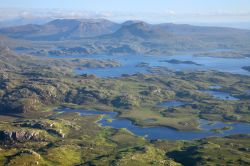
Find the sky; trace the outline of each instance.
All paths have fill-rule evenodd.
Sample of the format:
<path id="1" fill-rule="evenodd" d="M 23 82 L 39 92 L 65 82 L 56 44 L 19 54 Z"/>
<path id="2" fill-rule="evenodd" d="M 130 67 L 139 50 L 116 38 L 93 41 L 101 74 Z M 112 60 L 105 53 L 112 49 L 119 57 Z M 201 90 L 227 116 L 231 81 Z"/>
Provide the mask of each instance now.
<path id="1" fill-rule="evenodd" d="M 30 18 L 34 17 L 75 18 L 104 18 L 117 21 L 130 20 L 143 20 L 151 22 L 201 22 L 199 23 L 216 22 L 228 23 L 237 22 L 250 22 L 250 0 L 0 0 L 0 13 L 1 11 L 0 20 L 15 18 L 16 17 L 25 17 Z"/>

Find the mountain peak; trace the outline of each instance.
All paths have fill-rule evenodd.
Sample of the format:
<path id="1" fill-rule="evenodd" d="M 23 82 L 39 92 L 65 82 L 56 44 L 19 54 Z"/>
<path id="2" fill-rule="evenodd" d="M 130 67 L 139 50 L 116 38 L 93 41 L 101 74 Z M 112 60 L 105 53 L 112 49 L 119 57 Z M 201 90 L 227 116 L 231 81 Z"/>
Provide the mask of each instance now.
<path id="1" fill-rule="evenodd" d="M 108 36 L 112 36 L 114 38 L 121 38 L 119 37 L 126 38 L 132 38 L 136 37 L 143 38 L 147 38 L 149 35 L 151 31 L 151 25 L 145 22 L 141 21 L 128 21 L 124 23 L 123 23 L 121 28 L 113 34 L 109 35 L 105 35 Z"/>
<path id="2" fill-rule="evenodd" d="M 131 20 L 127 21 L 123 23 L 122 22 L 122 26 L 132 26 L 130 25 L 142 26 L 147 27 L 145 26 L 150 26 L 150 24 L 146 22 L 138 20 Z"/>
<path id="3" fill-rule="evenodd" d="M 241 30 L 225 28 L 207 27 L 191 26 L 191 25 L 167 23 L 163 24 L 150 24 L 143 21 L 137 20 L 133 20 L 127 21 L 121 24 L 116 23 L 108 20 L 102 19 L 57 19 L 43 25 L 29 25 L 14 27 L 0 29 L 0 34 L 10 37 L 34 40 L 65 40 L 85 38 L 92 38 L 96 37 L 114 39 L 114 40 L 133 39 L 131 40 L 140 39 L 150 39 L 165 40 L 171 37 L 172 41 L 182 38 L 189 39 L 196 37 L 198 38 L 201 34 L 204 36 L 208 36 L 212 38 L 218 38 L 218 35 L 222 36 L 222 38 L 229 36 L 232 34 L 241 34 L 245 33 L 248 35 L 249 31 L 245 30 Z M 185 36 L 193 36 L 188 38 Z"/>
<path id="4" fill-rule="evenodd" d="M 11 37 L 28 39 L 37 40 L 54 40 L 69 39 L 84 38 L 95 37 L 100 35 L 112 33 L 116 31 L 116 30 L 120 28 L 120 25 L 111 21 L 103 19 L 57 19 L 55 20 L 49 22 L 49 23 L 42 25 L 27 25 L 20 27 L 16 27 L 1 29 L 0 32 L 1 33 Z"/>

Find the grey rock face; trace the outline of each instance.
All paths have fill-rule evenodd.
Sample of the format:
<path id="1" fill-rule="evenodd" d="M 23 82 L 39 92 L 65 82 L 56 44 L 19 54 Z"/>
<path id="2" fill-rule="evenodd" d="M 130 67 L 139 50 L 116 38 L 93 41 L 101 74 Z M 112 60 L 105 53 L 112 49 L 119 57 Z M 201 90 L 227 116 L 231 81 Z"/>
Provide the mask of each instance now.
<path id="1" fill-rule="evenodd" d="M 23 131 L 7 131 L 3 130 L 1 131 L 0 132 L 0 142 L 8 143 L 19 142 L 34 141 L 38 141 L 40 140 L 38 135 L 39 134 L 35 132 Z"/>

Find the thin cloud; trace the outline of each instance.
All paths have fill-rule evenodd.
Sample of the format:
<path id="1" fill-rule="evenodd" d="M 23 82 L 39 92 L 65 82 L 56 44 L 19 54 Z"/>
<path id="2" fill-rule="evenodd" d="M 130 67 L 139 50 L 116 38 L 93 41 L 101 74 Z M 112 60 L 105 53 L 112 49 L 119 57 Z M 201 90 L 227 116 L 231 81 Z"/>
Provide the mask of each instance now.
<path id="1" fill-rule="evenodd" d="M 172 22 L 181 21 L 200 21 L 204 19 L 208 21 L 223 21 L 221 20 L 228 21 L 250 21 L 250 11 L 229 12 L 225 11 L 216 11 L 205 13 L 201 12 L 185 13 L 178 13 L 173 10 L 166 10 L 162 12 L 151 12 L 153 13 L 148 12 L 142 13 L 144 12 L 135 12 L 131 13 L 127 12 L 107 11 L 99 12 L 88 11 L 76 10 L 50 9 L 33 10 L 31 9 L 8 9 L 2 8 L 0 11 L 1 12 L 0 19 L 1 21 L 19 18 L 27 19 L 44 18 L 50 18 L 54 19 L 59 18 L 74 18 L 78 19 L 87 18 L 103 18 L 112 20 L 116 21 L 131 20 L 135 19 L 136 20 L 142 20 L 154 22 L 155 21 L 161 22 L 166 21 L 174 21 Z"/>

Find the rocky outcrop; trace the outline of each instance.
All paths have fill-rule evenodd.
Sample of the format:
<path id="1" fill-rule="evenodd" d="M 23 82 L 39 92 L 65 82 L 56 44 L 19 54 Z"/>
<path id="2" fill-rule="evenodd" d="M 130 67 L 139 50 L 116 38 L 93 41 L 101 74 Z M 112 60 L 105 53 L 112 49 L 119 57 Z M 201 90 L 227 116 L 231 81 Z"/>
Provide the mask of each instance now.
<path id="1" fill-rule="evenodd" d="M 56 87 L 56 85 L 51 85 L 49 84 L 43 85 L 40 83 L 35 83 L 31 85 L 29 85 L 25 84 L 18 87 L 5 93 L 0 101 L 0 112 L 17 113 L 23 113 L 31 111 L 36 111 L 40 109 L 42 105 L 48 105 L 58 103 L 58 102 L 63 100 L 64 98 L 64 94 L 67 89 L 67 86 L 64 90 L 63 88 L 65 87 Z"/>
<path id="2" fill-rule="evenodd" d="M 106 104 L 108 103 L 107 98 L 107 96 L 100 91 L 99 90 L 84 88 L 77 88 L 79 89 L 69 91 L 69 92 L 66 97 L 66 102 L 70 102 L 73 103 L 78 104 L 93 103 L 98 101 L 99 102 Z"/>
<path id="3" fill-rule="evenodd" d="M 47 132 L 51 134 L 53 134 L 59 137 L 64 138 L 65 138 L 65 134 L 63 133 L 61 129 L 60 130 L 52 129 L 47 129 Z"/>
<path id="4" fill-rule="evenodd" d="M 27 131 L 12 131 L 0 130 L 0 142 L 7 143 L 21 142 L 32 141 L 40 141 L 41 139 L 39 137 L 39 133 L 35 132 Z"/>
<path id="5" fill-rule="evenodd" d="M 21 127 L 37 129 L 44 130 L 51 134 L 55 135 L 59 137 L 64 138 L 65 136 L 65 135 L 62 130 L 62 129 L 55 127 L 59 125 L 57 124 L 56 126 L 56 124 L 52 122 L 48 122 L 36 121 L 26 120 L 28 121 L 24 121 L 18 122 L 14 125 L 17 127 Z"/>
<path id="6" fill-rule="evenodd" d="M 138 99 L 134 96 L 126 94 L 124 94 L 124 95 L 116 97 L 111 101 L 112 105 L 119 108 L 131 109 L 134 106 L 138 106 L 139 104 L 139 103 Z"/>

